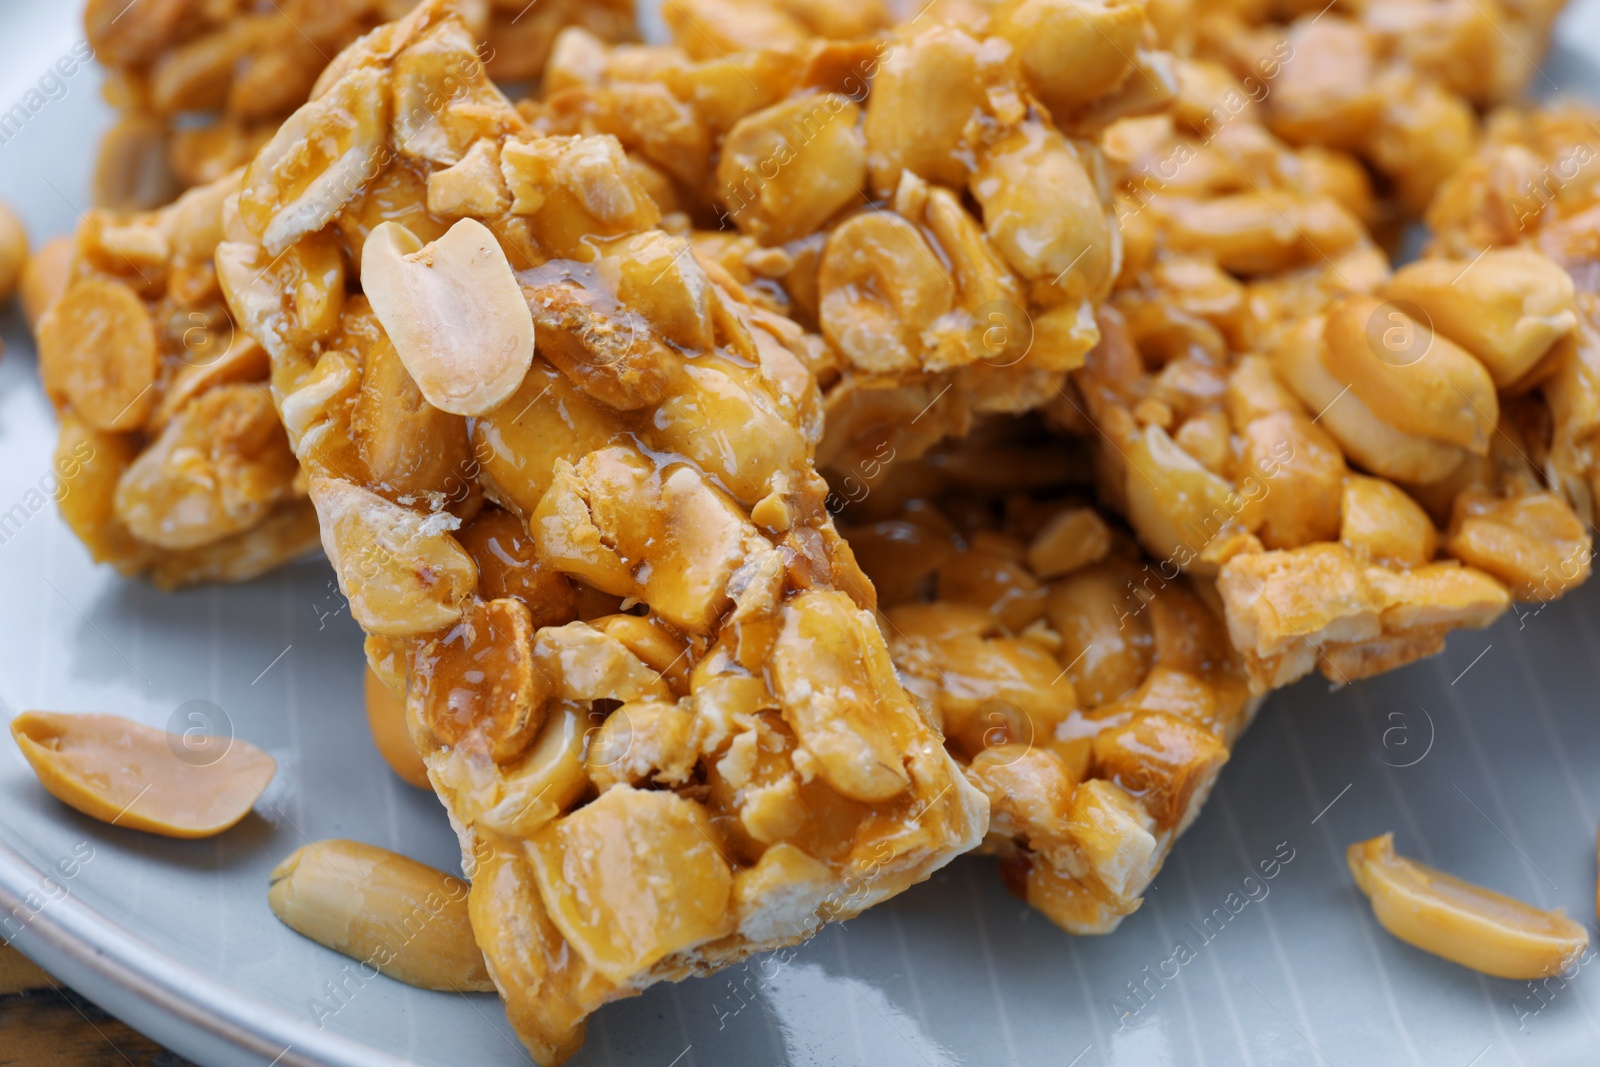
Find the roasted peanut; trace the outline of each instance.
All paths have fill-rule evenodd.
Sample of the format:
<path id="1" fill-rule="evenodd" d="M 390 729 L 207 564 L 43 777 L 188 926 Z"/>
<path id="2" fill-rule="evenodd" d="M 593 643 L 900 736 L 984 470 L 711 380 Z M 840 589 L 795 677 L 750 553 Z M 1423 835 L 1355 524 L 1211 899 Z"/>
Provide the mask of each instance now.
<path id="1" fill-rule="evenodd" d="M 38 329 L 40 371 L 47 391 L 58 404 L 69 405 L 77 415 L 99 430 L 128 430 L 140 427 L 156 404 L 155 384 L 159 367 L 156 334 L 148 312 L 136 293 L 123 283 L 107 279 L 86 279 L 75 284 L 43 314 Z"/>
<path id="2" fill-rule="evenodd" d="M 327 840 L 303 846 L 272 870 L 268 899 L 273 912 L 285 925 L 316 942 L 406 984 L 426 989 L 456 992 L 491 992 L 495 990 L 473 936 L 468 910 L 469 885 L 465 881 L 384 849 L 348 840 Z"/>
<path id="3" fill-rule="evenodd" d="M 503 251 L 486 226 L 469 218 L 458 221 L 445 235 L 426 245 L 399 224 L 387 223 L 372 231 L 362 251 L 362 286 L 408 372 L 430 405 L 460 415 L 484 415 L 514 393 L 527 373 L 533 355 L 534 321 Z"/>
<path id="4" fill-rule="evenodd" d="M 1346 857 L 1357 886 L 1370 900 L 1376 921 L 1395 937 L 1422 950 L 1480 972 L 1499 978 L 1537 980 L 1567 969 L 1588 946 L 1587 930 L 1558 911 L 1541 911 L 1519 901 L 1460 880 L 1393 853 L 1393 834 L 1387 834 L 1350 845 Z"/>
<path id="5" fill-rule="evenodd" d="M 290 495 L 297 472 L 265 384 L 226 385 L 207 392 L 183 409 L 165 428 L 158 439 L 131 463 L 118 482 L 115 500 L 116 517 L 141 541 L 167 549 L 186 549 L 208 544 L 251 528 Z"/>
<path id="6" fill-rule="evenodd" d="M 867 177 L 865 146 L 859 127 L 860 107 L 837 92 L 796 97 L 741 119 L 724 138 L 717 170 L 718 200 L 740 229 L 768 245 L 780 245 L 813 232 L 846 207 L 862 200 Z"/>
<path id="7" fill-rule="evenodd" d="M 1504 388 L 1520 380 L 1556 342 L 1576 326 L 1573 283 L 1566 271 L 1548 257 L 1526 249 L 1489 249 L 1472 261 L 1424 259 L 1400 268 L 1384 290 L 1389 299 L 1410 301 L 1430 318 L 1436 329 L 1470 351 L 1488 369 L 1497 387 Z"/>
<path id="8" fill-rule="evenodd" d="M 355 618 L 370 632 L 389 635 L 416 634 L 440 629 L 461 617 L 463 602 L 476 586 L 477 567 L 448 533 L 460 523 L 446 512 L 424 518 L 356 485 L 329 478 L 313 478 L 309 491 L 321 524 L 324 547 L 334 564 Z"/>
<path id="9" fill-rule="evenodd" d="M 11 720 L 10 732 L 44 788 L 58 800 L 100 821 L 173 838 L 214 837 L 246 817 L 275 774 L 276 762 L 259 749 L 234 737 L 175 735 L 121 717 L 95 714 L 67 714 L 35 711 L 22 714 Z"/>

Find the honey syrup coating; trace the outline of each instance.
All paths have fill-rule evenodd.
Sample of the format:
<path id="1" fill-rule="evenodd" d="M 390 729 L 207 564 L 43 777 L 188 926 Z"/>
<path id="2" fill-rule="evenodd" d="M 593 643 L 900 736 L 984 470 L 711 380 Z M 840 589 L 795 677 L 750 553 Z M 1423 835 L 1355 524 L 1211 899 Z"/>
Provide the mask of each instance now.
<path id="1" fill-rule="evenodd" d="M 606 1001 L 800 939 L 916 882 L 982 837 L 988 802 L 965 779 L 898 681 L 871 611 L 874 595 L 823 505 L 827 490 L 810 461 L 821 427 L 821 397 L 810 367 L 824 341 L 749 300 L 738 285 L 701 266 L 685 239 L 657 229 L 659 210 L 615 137 L 535 133 L 480 71 L 442 109 L 387 113 L 385 100 L 426 99 L 474 53 L 471 34 L 445 3 L 429 2 L 352 46 L 335 81 L 288 122 L 245 173 L 218 269 L 237 321 L 270 353 L 274 393 L 321 519 L 323 538 L 379 675 L 404 686 L 413 738 L 459 832 L 472 877 L 471 919 L 515 1027 L 541 1063 L 561 1060 L 581 1042 L 583 1018 Z M 493 235 L 515 280 L 515 308 L 488 286 L 478 316 L 490 330 L 531 314 L 538 323 L 533 364 L 509 398 L 461 417 L 467 448 L 454 465 L 373 460 L 424 452 L 374 433 L 431 435 L 426 398 L 365 383 L 399 374 L 384 348 L 396 315 L 443 321 L 461 312 L 449 287 L 407 285 L 404 294 L 307 289 L 302 264 L 358 259 L 373 229 L 347 224 L 376 189 L 391 200 L 408 184 L 435 205 L 446 195 Z M 340 178 L 351 156 L 386 161 L 359 187 Z M 361 271 L 362 282 L 388 286 L 392 275 Z M 444 231 L 415 233 L 426 250 Z"/>

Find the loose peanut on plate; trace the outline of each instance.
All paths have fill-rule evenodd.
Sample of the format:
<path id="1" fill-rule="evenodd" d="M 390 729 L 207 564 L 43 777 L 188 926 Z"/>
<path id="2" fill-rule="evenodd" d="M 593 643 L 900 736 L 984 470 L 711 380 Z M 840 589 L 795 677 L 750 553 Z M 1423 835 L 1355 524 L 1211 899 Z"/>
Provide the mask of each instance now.
<path id="1" fill-rule="evenodd" d="M 273 869 L 268 899 L 275 916 L 298 933 L 404 983 L 426 989 L 456 992 L 493 992 L 495 988 L 474 938 L 468 915 L 468 884 L 461 879 L 386 850 L 354 841 L 335 839 L 307 844 Z"/>
<path id="2" fill-rule="evenodd" d="M 7 303 L 16 292 L 28 259 L 29 245 L 27 233 L 19 220 L 9 207 L 0 202 L 0 304 Z"/>
<path id="3" fill-rule="evenodd" d="M 175 735 L 115 715 L 26 712 L 11 721 L 11 734 L 46 790 L 59 800 L 89 816 L 111 824 L 176 838 L 202 838 L 217 835 L 245 818 L 277 770 L 274 759 L 254 746 L 234 737 Z"/>
<path id="4" fill-rule="evenodd" d="M 1378 922 L 1395 937 L 1425 951 L 1494 977 L 1531 980 L 1550 976 L 1568 968 L 1588 946 L 1588 933 L 1582 925 L 1566 917 L 1559 909 L 1545 912 L 1490 890 L 1475 886 L 1393 853 L 1393 834 L 1389 834 L 1350 845 L 1346 858 L 1358 886 L 1369 899 Z"/>
<path id="5" fill-rule="evenodd" d="M 409 784 L 420 789 L 430 789 L 426 766 L 412 741 L 406 722 L 405 702 L 402 696 L 397 697 L 386 682 L 369 666 L 364 669 L 364 699 L 368 723 L 375 746 L 396 775 Z"/>

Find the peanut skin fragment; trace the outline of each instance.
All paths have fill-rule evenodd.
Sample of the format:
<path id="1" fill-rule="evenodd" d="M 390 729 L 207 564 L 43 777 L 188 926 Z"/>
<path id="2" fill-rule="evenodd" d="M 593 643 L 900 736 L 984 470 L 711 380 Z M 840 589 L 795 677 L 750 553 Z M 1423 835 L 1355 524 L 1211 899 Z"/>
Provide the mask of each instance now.
<path id="1" fill-rule="evenodd" d="M 1565 969 L 1588 945 L 1588 935 L 1582 925 L 1567 918 L 1560 910 L 1542 911 L 1522 902 L 1460 880 L 1394 853 L 1392 832 L 1350 845 L 1346 857 L 1358 887 L 1369 897 L 1378 923 L 1400 940 L 1445 959 L 1494 977 L 1533 980 Z"/>
<path id="2" fill-rule="evenodd" d="M 491 992 L 495 989 L 473 936 L 468 913 L 469 885 L 463 880 L 378 847 L 347 840 L 330 840 L 306 845 L 287 858 L 272 872 L 268 898 L 274 914 L 289 927 L 324 946 L 351 957 L 395 979 L 420 988 L 461 992 Z"/>
<path id="3" fill-rule="evenodd" d="M 175 838 L 202 838 L 217 835 L 243 820 L 275 774 L 275 760 L 254 746 L 232 737 L 197 738 L 176 735 L 113 715 L 57 713 L 34 711 L 17 716 L 10 724 L 11 734 L 43 786 L 52 795 L 74 809 L 109 824 Z"/>

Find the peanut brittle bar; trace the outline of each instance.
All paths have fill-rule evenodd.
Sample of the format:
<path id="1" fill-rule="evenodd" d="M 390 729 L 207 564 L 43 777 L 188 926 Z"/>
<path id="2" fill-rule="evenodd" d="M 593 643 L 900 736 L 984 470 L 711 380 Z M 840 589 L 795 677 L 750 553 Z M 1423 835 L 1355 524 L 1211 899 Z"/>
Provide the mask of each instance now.
<path id="1" fill-rule="evenodd" d="M 1582 581 L 1589 573 L 1590 533 L 1537 461 L 1549 409 L 1524 378 L 1574 337 L 1573 284 L 1556 262 L 1528 256 L 1518 265 L 1492 256 L 1475 277 L 1443 262 L 1391 272 L 1360 224 L 1371 198 L 1358 167 L 1329 149 L 1292 150 L 1255 123 L 1238 122 L 1214 136 L 1184 121 L 1182 104 L 1172 119 L 1135 120 L 1107 134 L 1108 153 L 1123 165 L 1128 261 L 1102 323 L 1103 341 L 1074 378 L 1075 394 L 1053 408 L 1061 422 L 1097 435 L 1102 499 L 1126 515 L 1147 551 L 1176 569 L 1217 577 L 1232 637 L 1258 691 L 1283 685 L 1317 667 L 1337 683 L 1368 676 L 1440 650 L 1448 629 L 1487 625 L 1516 599 L 1549 600 Z M 1515 353 L 1484 339 L 1471 294 L 1507 291 L 1505 326 L 1519 337 Z M 1177 152 L 1188 161 L 1173 180 L 1150 182 L 1151 169 Z"/>
<path id="2" fill-rule="evenodd" d="M 287 122 L 251 165 L 225 215 L 217 268 L 235 317 L 270 354 L 274 395 L 319 514 L 324 542 L 380 677 L 405 684 L 411 728 L 471 865 L 473 925 L 516 1030 L 542 1063 L 564 1059 L 581 1041 L 584 1017 L 608 1001 L 803 938 L 914 883 L 982 838 L 988 811 L 898 682 L 871 612 L 871 591 L 822 504 L 827 489 L 809 460 L 821 427 L 821 401 L 808 366 L 817 338 L 748 301 L 737 285 L 700 265 L 686 240 L 656 228 L 660 213 L 614 137 L 539 135 L 484 76 L 445 91 L 475 42 L 449 4 L 432 1 L 359 40 L 340 59 L 341 73 Z M 305 314 L 332 301 L 330 318 Z"/>
<path id="3" fill-rule="evenodd" d="M 238 189 L 238 174 L 190 192 L 160 211 L 132 214 L 90 211 L 74 236 L 62 286 L 36 325 L 40 375 L 62 423 L 54 463 L 62 481 L 57 496 L 62 516 L 98 562 L 110 563 L 123 574 L 146 574 L 161 587 L 212 581 L 243 581 L 316 549 L 316 517 L 269 395 L 267 353 L 233 325 L 211 261 L 221 232 L 222 202 Z"/>
<path id="4" fill-rule="evenodd" d="M 90 0 L 83 17 L 89 44 L 110 73 L 104 93 L 123 116 L 103 138 L 95 178 L 96 203 L 102 206 L 128 209 L 151 208 L 166 202 L 181 188 L 208 183 L 245 164 L 271 136 L 280 121 L 305 102 L 332 57 L 359 36 L 406 13 L 416 0 Z M 635 38 L 634 5 L 628 0 L 480 0 L 462 7 L 487 45 L 480 54 L 492 77 L 514 82 L 538 78 L 558 30 L 578 25 L 609 41 Z"/>
<path id="5" fill-rule="evenodd" d="M 559 37 L 541 96 L 520 106 L 534 129 L 551 135 L 610 134 L 643 166 L 672 226 L 694 228 L 697 243 L 751 289 L 753 298 L 819 332 L 829 343 L 816 370 L 825 391 L 828 429 L 818 462 L 827 470 L 847 473 L 884 444 L 906 457 L 968 429 L 983 412 L 1023 412 L 1051 400 L 1097 339 L 1094 310 L 1107 296 L 1122 253 L 1096 136 L 1114 118 L 1161 109 L 1175 90 L 1170 58 L 1158 49 L 1144 3 L 1103 7 L 1042 0 L 993 5 L 932 4 L 894 24 L 882 8 L 837 3 L 736 5 L 685 0 L 664 7 L 674 45 L 609 48 L 578 30 Z"/>
<path id="6" fill-rule="evenodd" d="M 1362 0 L 1352 3 L 1240 3 L 1235 0 L 1194 0 L 1190 16 L 1175 22 L 1173 49 L 1224 63 L 1241 82 L 1247 97 L 1259 101 L 1265 126 L 1291 145 L 1347 150 L 1364 160 L 1389 183 L 1398 214 L 1419 217 L 1441 183 L 1471 156 L 1479 135 L 1479 112 L 1520 98 L 1533 81 L 1542 89 L 1547 79 L 1536 75 L 1546 52 L 1550 28 L 1565 0 L 1474 0 L 1467 4 L 1438 0 Z M 1232 107 L 1213 111 L 1212 121 L 1228 121 Z"/>

